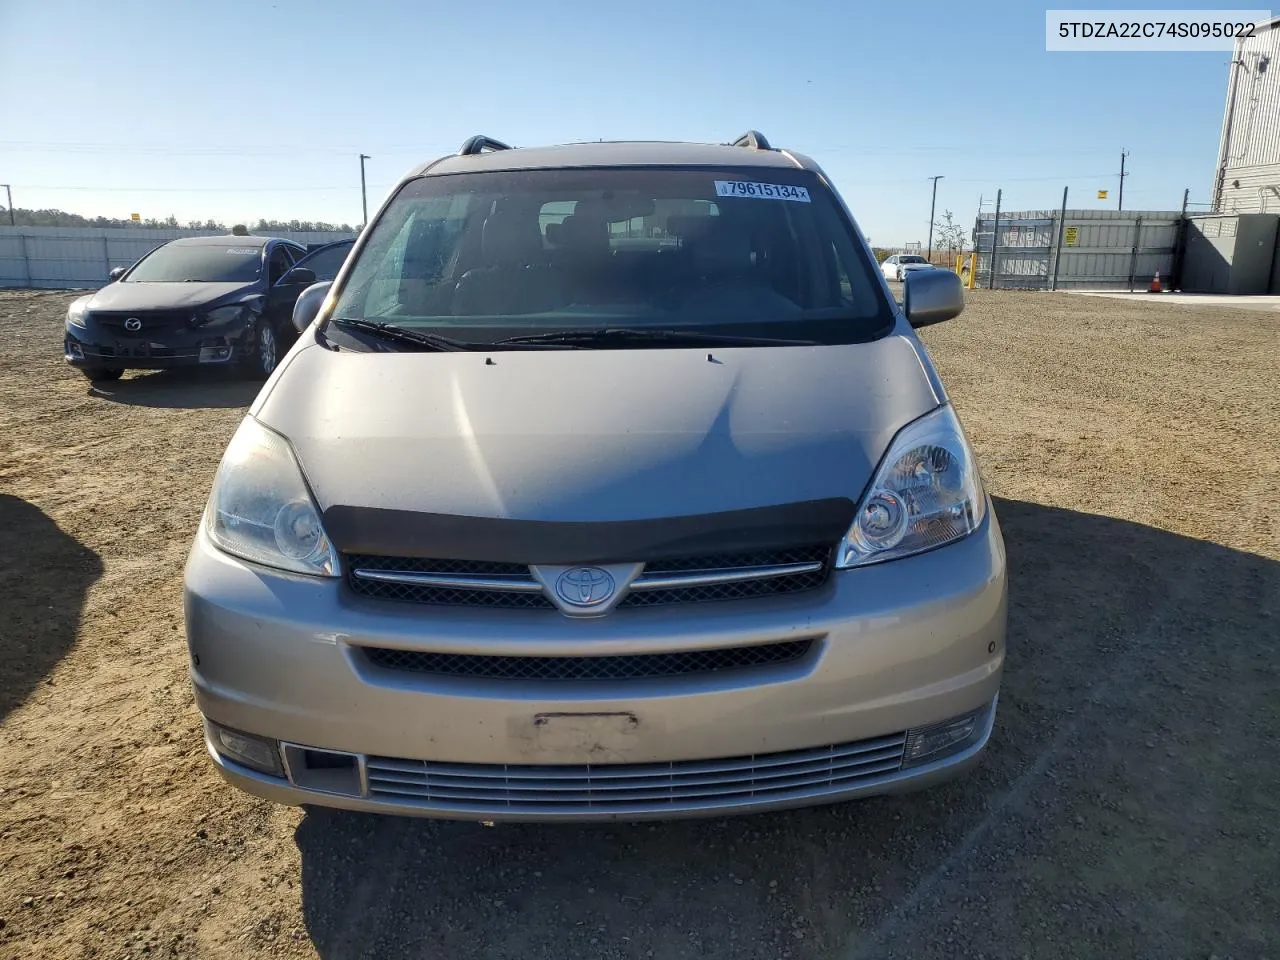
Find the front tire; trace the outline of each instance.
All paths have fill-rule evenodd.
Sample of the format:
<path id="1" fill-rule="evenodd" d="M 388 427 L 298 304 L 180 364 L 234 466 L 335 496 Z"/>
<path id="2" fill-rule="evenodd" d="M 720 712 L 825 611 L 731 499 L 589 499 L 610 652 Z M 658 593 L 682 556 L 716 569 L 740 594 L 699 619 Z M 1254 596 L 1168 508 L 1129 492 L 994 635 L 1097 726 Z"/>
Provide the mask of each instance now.
<path id="1" fill-rule="evenodd" d="M 94 383 L 115 381 L 120 379 L 125 371 L 121 368 L 83 367 L 79 371 L 89 380 Z"/>
<path id="2" fill-rule="evenodd" d="M 246 357 L 243 364 L 243 369 L 246 376 L 257 379 L 265 379 L 270 376 L 278 364 L 280 356 L 280 344 L 278 336 L 272 325 L 266 318 L 258 319 L 254 332 L 254 344 L 251 354 Z"/>

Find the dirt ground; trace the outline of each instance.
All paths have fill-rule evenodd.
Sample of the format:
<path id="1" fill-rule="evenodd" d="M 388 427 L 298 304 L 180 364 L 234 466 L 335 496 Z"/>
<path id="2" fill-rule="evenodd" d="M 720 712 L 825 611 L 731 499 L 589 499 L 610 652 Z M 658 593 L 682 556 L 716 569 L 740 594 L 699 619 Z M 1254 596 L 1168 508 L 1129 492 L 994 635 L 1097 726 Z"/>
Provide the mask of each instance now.
<path id="1" fill-rule="evenodd" d="M 965 315 L 924 333 L 979 454 L 1010 551 L 1011 639 L 994 743 L 976 774 L 931 792 L 780 814 L 656 825 L 496 826 L 342 815 L 274 807 L 231 791 L 207 763 L 186 675 L 180 594 L 182 564 L 218 459 L 256 386 L 220 377 L 137 373 L 98 391 L 60 360 L 62 318 L 70 293 L 0 291 L 0 817 L 0 958 L 236 957 L 691 958 L 1031 957 L 1280 958 L 1280 495 L 1280 318 L 1253 312 L 1032 293 L 972 291 Z"/>

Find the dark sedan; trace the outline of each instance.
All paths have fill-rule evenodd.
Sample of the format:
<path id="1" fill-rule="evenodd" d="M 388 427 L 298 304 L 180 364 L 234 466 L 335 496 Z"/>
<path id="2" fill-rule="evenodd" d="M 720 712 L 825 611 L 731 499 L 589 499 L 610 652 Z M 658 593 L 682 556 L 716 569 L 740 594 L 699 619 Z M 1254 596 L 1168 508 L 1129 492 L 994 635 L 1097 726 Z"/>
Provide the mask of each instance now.
<path id="1" fill-rule="evenodd" d="M 268 377 L 297 335 L 290 322 L 294 301 L 316 276 L 310 265 L 327 268 L 339 249 L 339 267 L 353 241 L 341 241 L 310 251 L 287 239 L 231 235 L 175 239 L 156 248 L 125 271 L 114 271 L 109 285 L 72 303 L 66 319 L 65 359 L 93 381 L 116 380 L 127 369 L 150 369 L 202 365 L 232 365 L 250 376 Z"/>

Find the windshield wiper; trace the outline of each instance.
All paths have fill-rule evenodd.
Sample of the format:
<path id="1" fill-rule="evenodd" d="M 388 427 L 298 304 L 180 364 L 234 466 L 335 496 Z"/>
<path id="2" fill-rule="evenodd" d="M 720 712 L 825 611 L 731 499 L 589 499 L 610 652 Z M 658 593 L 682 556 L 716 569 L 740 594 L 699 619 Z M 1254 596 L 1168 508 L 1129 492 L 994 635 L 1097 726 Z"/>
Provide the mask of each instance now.
<path id="1" fill-rule="evenodd" d="M 806 346 L 818 345 L 816 341 L 725 335 L 695 331 L 663 329 L 615 328 L 611 329 L 578 329 L 512 337 L 496 341 L 497 344 L 524 344 L 553 343 L 570 344 L 585 347 L 619 345 L 634 343 L 666 343 L 693 346 Z"/>
<path id="2" fill-rule="evenodd" d="M 381 340 L 422 349 L 445 352 L 452 351 L 483 350 L 487 345 L 459 340 L 431 333 L 411 329 L 384 322 L 350 318 L 332 318 L 329 322 L 342 328 L 368 333 Z"/>

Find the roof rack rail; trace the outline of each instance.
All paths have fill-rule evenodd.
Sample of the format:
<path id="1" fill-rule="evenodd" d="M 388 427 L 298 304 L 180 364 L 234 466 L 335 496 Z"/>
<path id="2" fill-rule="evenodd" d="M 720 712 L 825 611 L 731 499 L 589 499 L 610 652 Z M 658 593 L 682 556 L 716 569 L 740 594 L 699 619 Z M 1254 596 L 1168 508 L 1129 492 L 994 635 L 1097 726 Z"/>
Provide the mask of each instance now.
<path id="1" fill-rule="evenodd" d="M 763 150 L 772 150 L 771 146 L 765 136 L 756 130 L 749 130 L 730 144 L 732 146 L 742 146 L 750 149 Z"/>
<path id="2" fill-rule="evenodd" d="M 513 149 L 507 144 L 483 135 L 475 135 L 464 142 L 458 152 L 457 156 L 467 156 L 478 155 L 486 150 L 493 151 Z"/>

